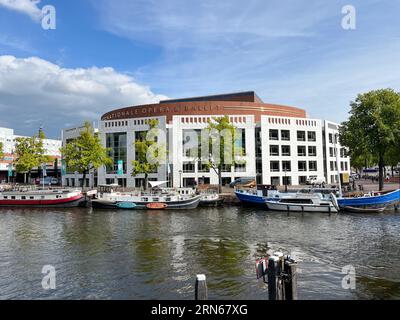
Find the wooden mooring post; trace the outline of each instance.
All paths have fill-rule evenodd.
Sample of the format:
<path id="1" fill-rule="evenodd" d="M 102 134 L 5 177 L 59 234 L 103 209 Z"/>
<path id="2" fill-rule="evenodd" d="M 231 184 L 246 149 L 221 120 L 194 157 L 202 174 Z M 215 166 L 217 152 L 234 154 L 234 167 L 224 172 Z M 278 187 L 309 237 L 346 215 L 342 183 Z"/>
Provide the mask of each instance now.
<path id="1" fill-rule="evenodd" d="M 269 257 L 268 262 L 267 274 L 268 294 L 269 300 L 298 300 L 297 287 L 297 262 L 288 256 L 283 256 L 283 254 L 277 251 L 273 256 Z"/>
<path id="2" fill-rule="evenodd" d="M 206 280 L 206 276 L 204 275 L 197 275 L 196 279 L 195 290 L 195 300 L 208 300 L 208 293 Z"/>

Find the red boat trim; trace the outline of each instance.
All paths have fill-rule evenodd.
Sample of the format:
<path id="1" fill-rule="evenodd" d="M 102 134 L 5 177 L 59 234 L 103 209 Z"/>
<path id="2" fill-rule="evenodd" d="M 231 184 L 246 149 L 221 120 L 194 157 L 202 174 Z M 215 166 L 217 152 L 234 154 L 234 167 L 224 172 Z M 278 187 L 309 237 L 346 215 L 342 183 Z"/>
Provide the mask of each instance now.
<path id="1" fill-rule="evenodd" d="M 45 200 L 0 200 L 0 206 L 3 205 L 8 205 L 6 206 L 13 205 L 17 206 L 20 205 L 50 205 L 66 203 L 73 202 L 75 201 L 83 198 L 83 194 L 79 194 L 79 195 L 72 197 L 63 199 Z"/>

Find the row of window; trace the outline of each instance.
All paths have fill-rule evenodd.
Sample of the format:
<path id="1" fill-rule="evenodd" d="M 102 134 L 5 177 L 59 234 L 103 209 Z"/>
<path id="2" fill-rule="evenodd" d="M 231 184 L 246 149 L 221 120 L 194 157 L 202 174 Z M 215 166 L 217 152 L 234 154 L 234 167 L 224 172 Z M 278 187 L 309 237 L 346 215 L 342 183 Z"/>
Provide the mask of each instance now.
<path id="1" fill-rule="evenodd" d="M 246 165 L 244 162 L 243 164 L 227 165 L 222 165 L 221 171 L 224 172 L 232 172 L 232 170 L 235 172 L 246 172 Z M 191 162 L 184 162 L 183 165 L 183 173 L 194 173 L 195 171 L 195 163 Z M 198 172 L 205 173 L 209 173 L 211 170 L 207 165 L 200 162 L 198 162 L 197 168 Z"/>
<path id="2" fill-rule="evenodd" d="M 212 118 L 208 117 L 183 117 L 185 118 L 181 118 L 181 123 L 205 123 L 205 124 L 212 120 Z M 246 123 L 246 117 L 230 117 L 230 122 L 233 123 Z"/>
<path id="3" fill-rule="evenodd" d="M 329 148 L 329 153 L 330 157 L 336 157 L 337 153 L 337 149 L 332 147 Z M 347 158 L 348 156 L 347 150 L 345 148 L 341 148 L 340 151 L 340 157 L 343 158 Z"/>
<path id="4" fill-rule="evenodd" d="M 342 162 L 344 161 L 340 162 L 341 171 L 348 171 L 349 166 L 348 163 L 349 162 Z M 330 171 L 337 171 L 337 162 L 335 161 L 330 161 Z"/>
<path id="5" fill-rule="evenodd" d="M 270 164 L 270 171 L 273 172 L 291 172 L 292 170 L 292 166 L 291 161 L 282 161 L 282 167 L 280 161 L 271 161 Z M 298 161 L 298 171 L 313 171 L 317 171 L 317 161 L 308 161 L 308 170 L 307 169 L 307 161 Z"/>
<path id="6" fill-rule="evenodd" d="M 268 118 L 268 123 L 273 124 L 282 124 L 291 125 L 291 120 L 293 119 L 283 118 Z M 301 120 L 297 119 L 296 121 L 296 125 L 308 126 L 312 126 L 316 127 L 317 125 L 317 121 L 311 120 Z"/>
<path id="7" fill-rule="evenodd" d="M 117 127 L 121 127 L 128 126 L 128 121 L 114 121 L 110 122 L 105 122 L 104 124 L 106 128 Z"/>
<path id="8" fill-rule="evenodd" d="M 291 146 L 287 145 L 282 145 L 281 148 L 281 154 L 280 151 L 279 145 L 270 145 L 270 156 L 291 156 Z M 298 156 L 307 156 L 307 147 L 305 146 L 298 146 L 297 148 L 297 152 Z M 308 146 L 308 156 L 312 156 L 313 157 L 317 156 L 317 150 L 316 146 Z"/>
<path id="9" fill-rule="evenodd" d="M 303 131 L 297 131 L 297 141 L 303 141 L 316 142 L 316 132 L 314 131 L 307 131 L 309 132 Z M 269 132 L 269 139 L 272 140 L 279 140 L 279 130 L 277 129 L 270 129 Z M 280 136 L 282 141 L 289 141 L 291 140 L 290 135 L 290 130 L 281 130 L 281 134 Z"/>

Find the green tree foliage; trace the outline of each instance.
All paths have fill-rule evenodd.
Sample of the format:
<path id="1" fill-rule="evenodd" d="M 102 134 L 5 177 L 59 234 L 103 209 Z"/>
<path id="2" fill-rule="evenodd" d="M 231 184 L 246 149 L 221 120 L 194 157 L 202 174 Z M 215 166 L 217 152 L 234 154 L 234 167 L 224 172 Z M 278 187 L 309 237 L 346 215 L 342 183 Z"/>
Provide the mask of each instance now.
<path id="1" fill-rule="evenodd" d="M 93 128 L 89 122 L 85 122 L 84 127 L 77 138 L 68 143 L 65 147 L 61 148 L 62 156 L 68 169 L 83 175 L 82 183 L 81 187 L 85 187 L 86 177 L 92 169 L 97 169 L 103 165 L 106 166 L 112 164 L 112 160 L 108 155 L 108 150 L 104 148 L 98 136 L 94 131 Z"/>
<path id="2" fill-rule="evenodd" d="M 210 169 L 211 168 L 218 176 L 219 185 L 218 189 L 220 194 L 222 191 L 222 172 L 224 167 L 228 169 L 236 164 L 243 163 L 245 162 L 237 159 L 237 156 L 242 154 L 243 152 L 242 148 L 237 145 L 238 134 L 235 127 L 231 124 L 228 116 L 216 117 L 209 122 L 205 132 L 208 134 L 202 134 L 201 141 L 202 146 L 208 144 L 208 148 L 211 152 L 205 155 L 203 150 L 199 160 Z M 219 151 L 215 156 L 212 151 L 214 147 L 218 148 L 219 145 Z"/>
<path id="3" fill-rule="evenodd" d="M 51 157 L 45 154 L 46 152 L 43 143 L 43 139 L 38 137 L 36 135 L 32 137 L 22 137 L 16 139 L 15 151 L 15 155 L 16 159 L 14 163 L 17 172 L 22 173 L 26 176 L 28 172 L 29 181 L 31 176 L 31 171 L 35 168 L 39 168 L 43 164 L 45 164 L 51 161 Z"/>
<path id="4" fill-rule="evenodd" d="M 4 148 L 3 150 L 4 146 L 2 142 L 0 142 L 0 159 L 1 161 L 4 157 Z"/>
<path id="5" fill-rule="evenodd" d="M 389 159 L 391 150 L 395 149 L 394 153 L 399 152 L 398 144 L 400 140 L 400 94 L 391 89 L 381 89 L 358 95 L 355 101 L 351 103 L 350 119 L 343 123 L 340 129 L 340 137 L 341 143 L 349 148 L 351 157 L 359 157 L 363 155 L 376 158 L 379 166 L 379 189 L 383 191 L 384 175 L 384 167 Z"/>
<path id="6" fill-rule="evenodd" d="M 162 161 L 165 161 L 167 153 L 165 145 L 157 143 L 157 137 L 159 132 L 157 128 L 159 124 L 159 120 L 153 119 L 149 121 L 149 125 L 150 129 L 145 137 L 145 134 L 135 141 L 134 146 L 135 146 L 136 158 L 132 163 L 133 168 L 131 175 L 134 177 L 141 174 L 144 174 L 144 189 L 147 190 L 148 180 L 148 175 L 151 173 L 156 173 Z"/>

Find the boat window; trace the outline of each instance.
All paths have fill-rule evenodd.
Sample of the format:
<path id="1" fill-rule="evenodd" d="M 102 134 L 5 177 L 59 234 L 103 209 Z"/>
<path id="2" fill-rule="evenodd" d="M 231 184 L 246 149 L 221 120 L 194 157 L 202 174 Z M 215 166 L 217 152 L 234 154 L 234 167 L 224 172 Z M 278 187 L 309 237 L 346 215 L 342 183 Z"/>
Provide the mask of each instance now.
<path id="1" fill-rule="evenodd" d="M 145 197 L 143 198 L 142 199 L 143 202 L 148 202 L 148 198 Z"/>
<path id="2" fill-rule="evenodd" d="M 14 196 L 12 196 L 11 199 L 14 200 L 17 198 Z"/>
<path id="3" fill-rule="evenodd" d="M 26 200 L 26 196 L 22 196 L 21 198 L 22 200 Z"/>
<path id="4" fill-rule="evenodd" d="M 45 199 L 45 196 L 41 196 L 41 199 Z"/>
<path id="5" fill-rule="evenodd" d="M 153 198 L 153 201 L 159 201 L 159 198 L 155 198 L 157 197 Z"/>
<path id="6" fill-rule="evenodd" d="M 33 196 L 29 196 L 31 197 L 29 198 L 33 200 L 35 198 Z"/>
<path id="7" fill-rule="evenodd" d="M 167 198 L 166 199 L 167 202 L 171 201 L 171 198 L 169 197 Z"/>
<path id="8" fill-rule="evenodd" d="M 4 196 L 4 199 L 8 199 L 8 196 Z"/>

